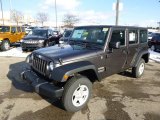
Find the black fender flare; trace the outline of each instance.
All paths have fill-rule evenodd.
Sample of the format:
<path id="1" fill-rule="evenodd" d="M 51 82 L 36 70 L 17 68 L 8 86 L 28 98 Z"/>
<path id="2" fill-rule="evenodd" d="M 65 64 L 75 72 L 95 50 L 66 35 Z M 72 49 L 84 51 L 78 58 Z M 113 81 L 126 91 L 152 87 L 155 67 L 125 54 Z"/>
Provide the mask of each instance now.
<path id="1" fill-rule="evenodd" d="M 148 60 L 144 62 L 148 62 L 149 60 L 149 55 L 150 55 L 149 51 L 143 51 L 141 52 L 137 55 L 133 64 L 132 67 L 136 67 L 138 64 L 140 60 L 143 56 L 143 55 L 147 55 L 148 56 Z"/>
<path id="2" fill-rule="evenodd" d="M 56 81 L 63 82 L 67 81 L 64 79 L 65 74 L 66 76 L 70 76 L 76 73 L 81 72 L 87 70 L 93 70 L 95 73 L 98 79 L 99 79 L 99 78 L 95 65 L 94 66 L 91 62 L 87 61 L 79 61 L 81 62 L 76 62 L 67 64 L 56 68 L 51 72 L 51 76 L 50 78 Z"/>

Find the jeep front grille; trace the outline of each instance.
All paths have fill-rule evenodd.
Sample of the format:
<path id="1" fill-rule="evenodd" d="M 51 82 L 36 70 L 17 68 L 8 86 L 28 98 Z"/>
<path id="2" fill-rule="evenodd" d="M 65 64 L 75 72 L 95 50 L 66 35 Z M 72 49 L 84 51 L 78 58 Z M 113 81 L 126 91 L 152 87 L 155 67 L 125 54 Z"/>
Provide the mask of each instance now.
<path id="1" fill-rule="evenodd" d="M 47 71 L 47 69 L 48 61 L 44 60 L 40 58 L 35 55 L 34 55 L 32 63 L 33 70 L 34 69 L 41 74 L 45 76 Z"/>

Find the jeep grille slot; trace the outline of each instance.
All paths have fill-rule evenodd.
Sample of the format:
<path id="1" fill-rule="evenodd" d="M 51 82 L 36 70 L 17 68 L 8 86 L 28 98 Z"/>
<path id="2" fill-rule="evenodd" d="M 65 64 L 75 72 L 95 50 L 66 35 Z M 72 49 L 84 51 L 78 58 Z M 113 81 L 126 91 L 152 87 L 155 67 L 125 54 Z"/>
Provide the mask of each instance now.
<path id="1" fill-rule="evenodd" d="M 35 68 L 35 70 L 43 75 L 46 75 L 47 68 L 48 62 L 47 61 L 40 58 L 35 55 L 33 58 L 33 62 L 32 66 L 34 70 Z"/>

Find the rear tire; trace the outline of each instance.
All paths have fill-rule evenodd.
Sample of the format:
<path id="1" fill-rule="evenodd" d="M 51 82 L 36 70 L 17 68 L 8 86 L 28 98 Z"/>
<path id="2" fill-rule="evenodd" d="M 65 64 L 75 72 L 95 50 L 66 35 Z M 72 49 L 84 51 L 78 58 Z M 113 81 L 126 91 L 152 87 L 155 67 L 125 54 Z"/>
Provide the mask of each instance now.
<path id="1" fill-rule="evenodd" d="M 84 107 L 88 102 L 91 96 L 92 90 L 92 85 L 91 81 L 87 78 L 83 76 L 77 76 L 79 77 L 74 77 L 72 78 L 65 84 L 64 91 L 62 98 L 62 103 L 64 107 L 67 111 L 74 112 L 78 111 Z"/>
<path id="2" fill-rule="evenodd" d="M 154 46 L 156 45 L 152 45 L 151 48 L 152 51 L 157 51 L 156 47 Z"/>
<path id="3" fill-rule="evenodd" d="M 144 72 L 145 67 L 145 63 L 144 59 L 140 59 L 140 60 L 137 66 L 132 68 L 132 73 L 135 78 L 138 78 L 142 76 Z"/>
<path id="4" fill-rule="evenodd" d="M 6 51 L 10 49 L 10 44 L 9 40 L 3 40 L 1 45 L 1 49 L 2 51 Z"/>

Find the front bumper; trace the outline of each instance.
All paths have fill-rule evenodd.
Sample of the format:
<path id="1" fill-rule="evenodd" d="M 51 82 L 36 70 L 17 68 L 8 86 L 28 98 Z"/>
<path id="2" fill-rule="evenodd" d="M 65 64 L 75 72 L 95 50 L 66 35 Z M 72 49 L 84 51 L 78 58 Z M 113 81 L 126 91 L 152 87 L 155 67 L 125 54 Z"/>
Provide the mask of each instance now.
<path id="1" fill-rule="evenodd" d="M 33 43 L 35 44 L 29 43 L 21 43 L 21 47 L 24 49 L 36 49 L 44 47 L 44 43 Z"/>
<path id="2" fill-rule="evenodd" d="M 60 87 L 56 86 L 53 84 L 43 79 L 36 75 L 36 73 L 31 70 L 27 70 L 21 73 L 21 78 L 26 81 L 34 88 L 35 92 L 36 92 L 41 95 L 43 95 L 50 98 L 57 98 L 61 97 L 64 89 L 62 88 L 64 87 Z"/>

